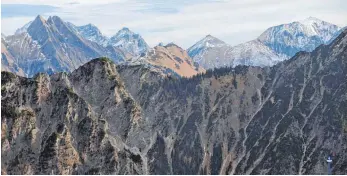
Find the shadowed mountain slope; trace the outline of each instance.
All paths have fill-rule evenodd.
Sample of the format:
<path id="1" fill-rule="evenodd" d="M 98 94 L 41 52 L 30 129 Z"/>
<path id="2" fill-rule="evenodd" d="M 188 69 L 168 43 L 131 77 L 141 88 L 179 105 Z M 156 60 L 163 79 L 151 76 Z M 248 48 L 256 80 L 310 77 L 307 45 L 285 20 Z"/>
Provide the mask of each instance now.
<path id="1" fill-rule="evenodd" d="M 327 168 L 326 158 L 333 153 L 333 174 L 347 174 L 347 80 L 347 62 L 347 32 L 345 29 L 330 45 L 322 45 L 311 52 L 299 52 L 291 59 L 271 67 L 262 68 L 258 67 L 240 66 L 233 68 L 221 68 L 188 78 L 164 77 L 140 65 L 115 65 L 106 58 L 92 60 L 70 74 L 58 73 L 53 75 L 39 74 L 30 79 L 17 76 L 7 72 L 2 72 L 2 125 L 2 172 L 8 174 L 177 174 L 326 174 Z"/>

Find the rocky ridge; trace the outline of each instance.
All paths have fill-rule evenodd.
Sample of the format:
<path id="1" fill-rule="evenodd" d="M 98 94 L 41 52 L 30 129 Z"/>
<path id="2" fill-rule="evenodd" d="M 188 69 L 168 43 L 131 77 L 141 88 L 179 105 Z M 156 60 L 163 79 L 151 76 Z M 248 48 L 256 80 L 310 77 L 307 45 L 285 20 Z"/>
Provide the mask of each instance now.
<path id="1" fill-rule="evenodd" d="M 345 30 L 330 45 L 323 45 L 310 52 L 299 52 L 291 59 L 271 67 L 264 68 L 247 66 L 241 66 L 208 70 L 204 73 L 188 78 L 165 77 L 140 65 L 115 65 L 108 59 L 102 58 L 91 61 L 69 74 L 59 73 L 51 75 L 39 74 L 32 78 L 25 78 L 6 72 L 2 72 L 2 134 L 2 173 L 7 174 L 169 174 L 326 174 L 326 157 L 334 153 L 333 174 L 347 174 L 347 150 L 347 93 L 347 77 L 347 31 Z"/>
<path id="2" fill-rule="evenodd" d="M 192 59 L 206 69 L 218 68 L 228 66 L 234 67 L 238 65 L 242 65 L 259 66 L 263 67 L 268 66 L 272 66 L 278 63 L 278 62 L 286 60 L 294 56 L 298 51 L 311 51 L 322 44 L 328 44 L 338 36 L 343 29 L 335 25 L 318 19 L 313 17 L 310 17 L 304 20 L 276 26 L 269 28 L 258 37 L 257 39 L 242 43 L 235 46 L 231 46 L 220 40 L 210 35 L 207 36 L 189 48 L 187 50 Z"/>

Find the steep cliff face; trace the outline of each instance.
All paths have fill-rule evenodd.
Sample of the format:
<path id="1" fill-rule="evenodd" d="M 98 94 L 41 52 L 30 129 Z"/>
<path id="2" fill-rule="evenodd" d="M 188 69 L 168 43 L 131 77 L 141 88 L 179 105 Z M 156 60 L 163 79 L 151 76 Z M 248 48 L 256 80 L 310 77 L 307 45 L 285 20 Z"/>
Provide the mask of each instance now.
<path id="1" fill-rule="evenodd" d="M 1 67 L 2 71 L 7 71 L 12 72 L 20 76 L 24 76 L 25 75 L 22 69 L 16 64 L 16 60 L 13 56 L 7 49 L 8 45 L 3 37 L 1 39 Z"/>
<path id="2" fill-rule="evenodd" d="M 51 74 L 59 72 L 71 72 L 94 58 L 106 56 L 111 58 L 114 62 L 118 63 L 124 61 L 126 58 L 125 53 L 117 48 L 111 46 L 105 47 L 102 46 L 81 36 L 76 30 L 57 16 L 50 17 L 46 20 L 41 16 L 37 16 L 34 21 L 24 28 L 23 32 L 19 32 L 14 35 L 3 37 L 6 44 L 5 47 L 9 54 L 11 54 L 15 60 L 15 66 L 9 65 L 10 70 L 16 70 L 16 66 L 22 69 L 22 71 L 26 77 L 31 77 L 40 72 Z M 2 56 L 5 54 L 2 50 Z"/>
<path id="3" fill-rule="evenodd" d="M 115 65 L 106 60 L 94 60 L 69 75 L 62 73 L 52 75 L 40 74 L 29 80 L 6 72 L 2 72 L 2 134 L 1 138 L 2 146 L 2 172 L 9 174 L 108 174 L 114 173 L 123 174 L 138 174 L 145 173 L 142 158 L 137 151 L 133 151 L 123 143 L 127 138 L 129 132 L 141 117 L 140 113 L 141 109 L 126 91 L 115 69 Z"/>
<path id="4" fill-rule="evenodd" d="M 270 27 L 260 35 L 257 39 L 242 43 L 235 46 L 231 46 L 220 40 L 210 35 L 207 36 L 188 49 L 188 53 L 193 60 L 201 65 L 206 69 L 218 68 L 228 66 L 244 65 L 265 67 L 266 66 L 272 66 L 293 56 L 300 51 L 304 51 L 311 52 L 317 47 L 322 44 L 328 44 L 338 36 L 341 32 L 341 27 L 335 25 L 312 17 L 307 18 L 307 19 L 286 24 Z"/>
<path id="5" fill-rule="evenodd" d="M 303 20 L 294 22 L 288 24 L 284 24 L 268 28 L 268 29 L 258 37 L 258 41 L 259 40 L 278 54 L 287 56 L 292 57 L 296 53 L 300 51 L 313 51 L 317 47 L 322 44 L 327 44 L 329 40 L 333 40 L 334 35 L 342 28 L 338 26 L 325 21 L 323 21 L 314 17 L 310 17 Z"/>
<path id="6" fill-rule="evenodd" d="M 22 78 L 6 72 L 2 72 L 2 170 L 8 174 L 38 173 L 73 174 L 194 174 L 325 174 L 327 169 L 326 157 L 333 156 L 333 174 L 346 174 L 347 156 L 347 73 L 347 31 L 345 31 L 329 45 L 319 47 L 312 52 L 300 52 L 291 59 L 270 68 L 239 66 L 232 68 L 222 68 L 189 78 L 177 78 L 165 77 L 142 66 L 116 66 L 105 59 L 93 60 L 70 74 L 38 75 L 32 79 Z"/>
<path id="7" fill-rule="evenodd" d="M 288 58 L 283 57 L 264 44 L 258 40 L 252 40 L 235 46 L 231 46 L 216 38 L 210 35 L 208 35 L 203 39 L 198 42 L 187 50 L 190 57 L 196 62 L 200 64 L 203 68 L 208 69 L 235 66 L 239 65 L 258 66 L 263 67 L 268 66 L 272 66 L 281 61 L 282 61 Z"/>
<path id="8" fill-rule="evenodd" d="M 175 44 L 171 43 L 165 46 L 158 46 L 154 47 L 154 49 L 147 53 L 145 61 L 149 64 L 154 66 L 167 68 L 173 71 L 179 75 L 185 77 L 191 77 L 196 74 L 205 72 L 205 70 L 191 59 L 186 51 L 180 47 Z"/>

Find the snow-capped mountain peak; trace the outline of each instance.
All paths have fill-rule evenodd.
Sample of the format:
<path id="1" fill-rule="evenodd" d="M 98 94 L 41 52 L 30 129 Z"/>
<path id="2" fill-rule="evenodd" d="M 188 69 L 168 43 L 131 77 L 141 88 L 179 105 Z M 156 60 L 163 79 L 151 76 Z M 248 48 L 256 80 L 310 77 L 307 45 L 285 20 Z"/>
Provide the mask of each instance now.
<path id="1" fill-rule="evenodd" d="M 310 16 L 310 17 L 307 18 L 303 20 L 297 22 L 303 23 L 301 24 L 311 25 L 315 23 L 320 23 L 325 22 L 315 17 Z"/>
<path id="2" fill-rule="evenodd" d="M 119 36 L 118 37 L 120 36 L 129 35 L 134 35 L 135 33 L 131 31 L 130 30 L 129 28 L 125 27 L 124 27 L 118 31 L 115 36 Z"/>
<path id="3" fill-rule="evenodd" d="M 108 45 L 108 41 L 109 39 L 101 33 L 101 31 L 94 25 L 90 23 L 86 25 L 80 26 L 75 26 L 70 23 L 70 26 L 74 26 L 73 27 L 80 35 L 89 40 L 97 43 L 105 47 Z"/>
<path id="4" fill-rule="evenodd" d="M 256 39 L 251 41 L 234 46 L 233 47 L 226 44 L 213 36 L 209 35 L 199 41 L 191 47 L 188 50 L 189 55 L 206 69 L 224 66 L 249 65 L 260 66 L 270 66 L 294 56 L 298 51 L 311 51 L 321 44 L 327 44 L 331 39 L 336 37 L 338 32 L 342 28 L 314 17 L 309 17 L 303 20 L 280 25 L 269 28 Z"/>
<path id="5" fill-rule="evenodd" d="M 267 30 L 258 37 L 259 40 L 272 49 L 278 53 L 286 55 L 290 57 L 294 56 L 298 51 L 311 51 L 319 45 L 322 44 L 326 44 L 333 37 L 335 33 L 341 29 L 341 28 L 333 24 L 326 22 L 314 17 L 310 17 L 300 21 L 280 25 L 268 28 Z"/>
<path id="6" fill-rule="evenodd" d="M 325 43 L 330 40 L 334 33 L 341 28 L 337 26 L 330 23 L 326 22 L 314 17 L 310 17 L 299 22 L 306 28 L 306 30 L 307 34 L 312 36 L 315 35 L 320 36 L 324 42 Z"/>
<path id="7" fill-rule="evenodd" d="M 225 45 L 227 44 L 223 41 L 209 34 L 210 35 L 206 35 L 206 37 L 205 37 L 199 41 L 194 45 L 187 50 L 191 50 L 195 48 L 208 47 L 208 48 L 212 47 L 216 47 L 224 45 Z"/>
<path id="8" fill-rule="evenodd" d="M 88 33 L 92 35 L 92 34 L 101 35 L 102 35 L 102 34 L 98 28 L 94 25 L 90 23 L 89 24 L 81 26 L 78 26 L 79 29 L 85 33 Z"/>
<path id="9" fill-rule="evenodd" d="M 29 22 L 22 27 L 16 30 L 15 33 L 16 34 L 20 34 L 26 32 L 29 26 L 31 25 L 32 21 Z"/>
<path id="10" fill-rule="evenodd" d="M 128 28 L 124 27 L 120 30 L 113 36 L 109 38 L 101 33 L 101 32 L 95 25 L 91 24 L 89 24 L 81 26 L 76 26 L 71 23 L 67 23 L 68 26 L 75 31 L 81 36 L 86 39 L 97 43 L 105 47 L 110 46 L 116 47 L 134 56 L 138 56 L 148 51 L 149 47 L 142 37 L 138 34 L 133 32 Z"/>
<path id="11" fill-rule="evenodd" d="M 228 51 L 226 53 L 226 58 L 230 58 L 234 61 L 233 62 L 232 66 L 242 65 L 261 66 L 261 67 L 274 65 L 279 62 L 288 59 L 284 56 L 282 56 L 276 53 L 271 49 L 258 40 L 253 40 L 248 42 L 237 45 L 233 47 Z"/>
<path id="12" fill-rule="evenodd" d="M 119 48 L 135 56 L 141 55 L 140 54 L 148 51 L 150 47 L 148 45 L 145 41 L 139 34 L 132 32 L 129 28 L 125 27 L 124 27 L 116 33 L 117 34 L 112 37 L 111 37 L 108 43 L 108 44 Z"/>
<path id="13" fill-rule="evenodd" d="M 18 65 L 22 66 L 24 74 L 30 77 L 39 72 L 45 72 L 50 74 L 55 72 L 66 71 L 71 71 L 75 69 L 79 66 L 87 62 L 96 57 L 102 56 L 106 56 L 113 59 L 113 61 L 118 62 L 124 61 L 126 57 L 123 52 L 112 47 L 108 48 L 99 45 L 86 39 L 86 35 L 84 37 L 80 34 L 89 30 L 86 30 L 94 27 L 91 25 L 86 25 L 86 28 L 79 33 L 77 29 L 79 28 L 70 23 L 65 22 L 57 16 L 49 17 L 46 21 L 42 16 L 38 15 L 27 28 L 26 32 L 9 36 L 7 36 L 4 42 L 8 43 L 7 48 L 15 58 Z M 96 34 L 102 34 L 97 31 Z"/>
<path id="14" fill-rule="evenodd" d="M 216 48 L 227 46 L 227 44 L 223 41 L 211 35 L 207 35 L 202 39 L 200 40 L 195 44 L 189 48 L 187 50 L 190 57 L 195 58 L 195 56 L 201 56 L 208 50 L 212 48 L 218 47 Z"/>

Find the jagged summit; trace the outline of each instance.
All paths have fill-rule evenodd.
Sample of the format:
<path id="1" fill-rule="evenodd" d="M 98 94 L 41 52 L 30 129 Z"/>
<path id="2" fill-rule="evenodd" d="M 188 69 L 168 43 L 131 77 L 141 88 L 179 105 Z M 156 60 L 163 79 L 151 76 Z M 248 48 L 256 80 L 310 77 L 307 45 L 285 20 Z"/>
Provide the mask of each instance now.
<path id="1" fill-rule="evenodd" d="M 190 77 L 199 73 L 203 73 L 205 70 L 197 64 L 195 64 L 193 60 L 190 58 L 188 54 L 183 48 L 172 42 L 171 42 L 164 46 L 156 46 L 151 50 L 149 51 L 145 57 L 145 62 L 156 67 L 162 67 L 167 68 L 173 71 L 179 75 L 181 76 Z"/>
<path id="2" fill-rule="evenodd" d="M 204 39 L 207 40 L 213 40 L 218 39 L 219 41 L 219 39 L 215 37 L 210 34 L 206 35 Z"/>
<path id="3" fill-rule="evenodd" d="M 71 23 L 69 23 L 69 26 L 78 32 L 79 34 L 80 35 L 89 40 L 97 43 L 105 47 L 108 45 L 109 39 L 108 37 L 104 36 L 100 30 L 93 24 L 90 23 L 85 25 L 80 26 L 76 26 Z"/>
<path id="4" fill-rule="evenodd" d="M 266 68 L 240 66 L 233 68 L 217 68 L 195 77 L 178 79 L 151 73 L 149 69 L 138 66 L 119 67 L 99 59 L 88 62 L 70 74 L 42 75 L 32 78 L 23 78 L 4 71 L 1 75 L 1 124 L 2 174 L 14 175 L 29 174 L 82 175 L 102 174 L 106 175 L 141 174 L 166 175 L 219 174 L 232 175 L 279 175 L 283 174 L 314 175 L 326 175 L 326 157 L 334 152 L 333 174 L 342 175 L 347 173 L 346 163 L 347 153 L 347 124 L 346 120 L 347 86 L 347 39 L 345 30 L 330 45 L 322 45 L 310 53 L 298 53 L 295 58 L 281 63 L 270 69 Z M 163 47 L 157 47 L 163 50 L 152 53 L 155 57 L 153 61 L 174 61 L 183 73 L 191 63 L 178 52 L 174 53 Z M 254 39 L 249 45 L 261 42 Z"/>
<path id="5" fill-rule="evenodd" d="M 81 65 L 96 57 L 107 56 L 111 58 L 116 62 L 124 61 L 126 56 L 120 51 L 113 48 L 107 48 L 100 45 L 96 42 L 90 41 L 94 38 L 87 38 L 88 30 L 91 25 L 87 26 L 83 33 L 77 29 L 80 29 L 70 23 L 64 22 L 59 16 L 51 16 L 46 20 L 39 14 L 30 24 L 25 31 L 17 34 L 6 37 L 6 41 L 8 41 L 7 49 L 8 49 L 16 60 L 16 64 L 22 68 L 25 74 L 29 77 L 31 77 L 39 72 L 51 73 L 64 71 L 69 73 Z M 97 28 L 95 34 L 100 34 Z M 95 36 L 94 33 L 90 33 L 91 37 Z"/>
<path id="6" fill-rule="evenodd" d="M 48 32 L 49 31 L 43 28 L 47 28 L 47 23 L 54 26 L 55 25 L 62 27 L 67 26 L 67 28 L 78 34 L 80 36 L 90 41 L 95 42 L 100 45 L 104 47 L 112 46 L 116 47 L 129 54 L 133 56 L 138 56 L 148 51 L 150 47 L 148 45 L 140 35 L 132 31 L 127 27 L 121 28 L 115 35 L 110 38 L 102 34 L 102 33 L 95 25 L 90 23 L 82 26 L 77 26 L 72 23 L 68 22 L 64 22 L 59 16 L 49 16 L 47 20 L 41 15 L 37 15 L 34 21 L 28 23 L 24 26 L 20 28 L 16 31 L 16 34 L 27 32 L 32 28 L 30 32 L 32 34 L 40 31 L 36 36 L 38 36 L 40 32 L 44 32 L 44 31 Z"/>
<path id="7" fill-rule="evenodd" d="M 276 52 L 280 54 L 286 55 L 287 57 L 291 57 L 299 51 L 311 51 L 321 44 L 327 44 L 336 33 L 338 31 L 341 29 L 339 26 L 326 22 L 314 17 L 310 17 L 301 21 L 299 21 L 280 25 L 268 28 L 267 30 L 258 37 L 259 40 L 272 49 Z"/>
<path id="8" fill-rule="evenodd" d="M 200 40 L 200 43 L 202 43 L 208 46 L 209 46 L 210 43 L 210 47 L 212 45 L 227 44 L 225 42 L 221 40 L 216 37 L 213 36 L 209 34 L 207 36 Z"/>
<path id="9" fill-rule="evenodd" d="M 130 30 L 128 27 L 123 27 L 118 31 L 122 31 L 133 32 L 131 31 Z"/>
<path id="10" fill-rule="evenodd" d="M 28 28 L 30 28 L 32 26 L 42 25 L 46 23 L 46 20 L 42 17 L 44 16 L 38 15 L 33 21 Z"/>
<path id="11" fill-rule="evenodd" d="M 93 59 L 82 65 L 71 73 L 73 74 L 75 72 L 80 72 L 82 71 L 91 72 L 91 70 L 95 70 L 96 67 L 100 67 L 100 68 L 104 69 L 105 72 L 107 68 L 111 63 L 111 65 L 115 65 L 115 64 L 110 58 L 104 57 L 99 57 L 94 59 Z"/>
<path id="12" fill-rule="evenodd" d="M 28 27 L 31 25 L 32 21 L 31 21 L 27 23 L 23 26 L 24 27 L 18 28 L 15 32 L 15 34 L 19 34 L 27 32 Z"/>
<path id="13" fill-rule="evenodd" d="M 297 21 L 300 23 L 310 25 L 314 23 L 319 23 L 326 22 L 322 20 L 315 17 L 310 16 L 310 17 L 307 18 L 303 20 Z"/>
<path id="14" fill-rule="evenodd" d="M 102 34 L 102 33 L 95 25 L 91 24 L 89 24 L 81 26 L 76 26 L 71 23 L 68 23 L 68 25 L 80 34 L 80 35 L 89 40 L 97 43 L 105 47 L 111 46 L 116 47 L 127 53 L 132 55 L 133 56 L 138 56 L 142 53 L 143 53 L 147 52 L 150 47 L 148 45 L 140 35 L 130 30 L 129 28 L 125 27 L 121 28 L 115 35 L 110 38 Z"/>
<path id="15" fill-rule="evenodd" d="M 204 37 L 204 38 L 200 40 L 195 44 L 187 49 L 187 51 L 190 57 L 191 57 L 194 59 L 196 57 L 202 57 L 202 55 L 212 48 L 219 48 L 228 46 L 225 42 L 209 34 Z"/>
<path id="16" fill-rule="evenodd" d="M 93 24 L 90 23 L 85 25 L 79 26 L 77 27 L 80 28 L 82 30 L 89 30 L 95 32 L 97 33 L 95 34 L 102 34 L 100 30 Z"/>
<path id="17" fill-rule="evenodd" d="M 159 42 L 157 46 L 164 46 L 164 43 L 163 42 Z"/>
<path id="18" fill-rule="evenodd" d="M 127 27 L 123 27 L 118 31 L 117 32 L 113 37 L 121 37 L 127 35 L 138 35 L 138 34 L 132 31 Z"/>
<path id="19" fill-rule="evenodd" d="M 326 44 L 337 36 L 341 28 L 337 26 L 314 17 L 309 17 L 301 21 L 292 22 L 287 24 L 283 24 L 269 28 L 256 39 L 251 41 L 234 46 L 230 46 L 217 38 L 210 35 L 207 35 L 202 39 L 188 49 L 188 53 L 195 61 L 199 63 L 205 68 L 212 68 L 224 66 L 249 65 L 260 66 L 270 66 L 276 63 L 290 58 L 300 51 L 311 51 L 321 44 Z"/>
<path id="20" fill-rule="evenodd" d="M 182 48 L 175 43 L 174 42 L 170 42 L 164 46 L 165 48 L 174 46 L 175 47 L 182 49 Z"/>
<path id="21" fill-rule="evenodd" d="M 150 47 L 148 45 L 145 41 L 139 34 L 135 33 L 128 28 L 126 27 L 124 27 L 115 34 L 117 35 L 112 36 L 109 41 L 108 44 L 119 48 L 135 56 L 138 56 L 148 51 Z"/>
<path id="22" fill-rule="evenodd" d="M 63 22 L 63 20 L 58 16 L 49 16 L 48 20 L 47 21 L 51 20 L 52 21 L 56 21 Z"/>
<path id="23" fill-rule="evenodd" d="M 37 15 L 33 21 L 30 21 L 23 26 L 24 27 L 19 28 L 15 31 L 15 35 L 16 35 L 27 32 L 29 27 L 33 25 L 34 26 L 42 25 L 46 23 L 46 22 L 45 18 L 41 15 Z M 49 18 L 51 18 L 50 16 Z"/>
<path id="24" fill-rule="evenodd" d="M 217 47 L 224 45 L 226 45 L 227 44 L 223 41 L 209 34 L 204 37 L 204 38 L 200 40 L 195 44 L 192 47 L 188 48 L 188 52 L 194 52 L 192 51 L 202 49 L 206 48 Z"/>
<path id="25" fill-rule="evenodd" d="M 97 26 L 93 25 L 95 24 L 89 23 L 83 26 L 86 26 L 84 27 L 97 28 Z"/>
<path id="26" fill-rule="evenodd" d="M 35 19 L 34 22 L 35 20 L 46 21 L 45 19 L 42 15 L 38 15 Z"/>
<path id="27" fill-rule="evenodd" d="M 68 22 L 64 22 L 59 16 L 49 16 L 47 20 L 41 15 L 37 15 L 34 21 L 28 23 L 17 31 L 14 37 L 1 37 L 5 40 L 12 38 L 8 43 L 14 57 L 19 56 L 23 63 L 19 64 L 22 67 L 33 67 L 38 65 L 42 68 L 38 68 L 22 69 L 26 71 L 30 70 L 29 76 L 39 70 L 43 71 L 48 70 L 58 71 L 63 70 L 68 70 L 75 68 L 83 62 L 87 61 L 95 57 L 104 56 L 114 58 L 117 63 L 125 61 L 130 62 L 147 55 L 151 49 L 142 37 L 127 27 L 122 27 L 115 35 L 110 38 L 106 36 L 94 25 L 90 23 L 82 26 L 76 26 Z M 206 69 L 211 68 L 227 66 L 234 66 L 239 63 L 254 64 L 258 64 L 255 66 L 271 66 L 279 61 L 288 59 L 299 51 L 310 51 L 321 44 L 327 44 L 338 35 L 341 28 L 337 26 L 313 17 L 309 17 L 303 20 L 271 27 L 256 39 L 236 46 L 231 46 L 210 34 L 208 34 L 187 50 L 190 57 Z M 28 44 L 30 46 L 20 47 L 16 47 L 16 43 Z M 64 63 L 56 69 L 56 63 Z M 58 58 L 59 61 L 49 59 L 49 57 Z M 162 44 L 163 47 L 172 45 L 172 43 L 166 45 Z M 42 62 L 54 62 L 54 63 L 47 64 Z M 77 64 L 73 62 L 78 58 Z M 37 62 L 41 64 L 31 64 Z M 28 63 L 24 62 L 26 59 Z"/>
<path id="28" fill-rule="evenodd" d="M 305 19 L 301 21 L 323 21 L 321 19 L 311 16 L 310 16 Z"/>

